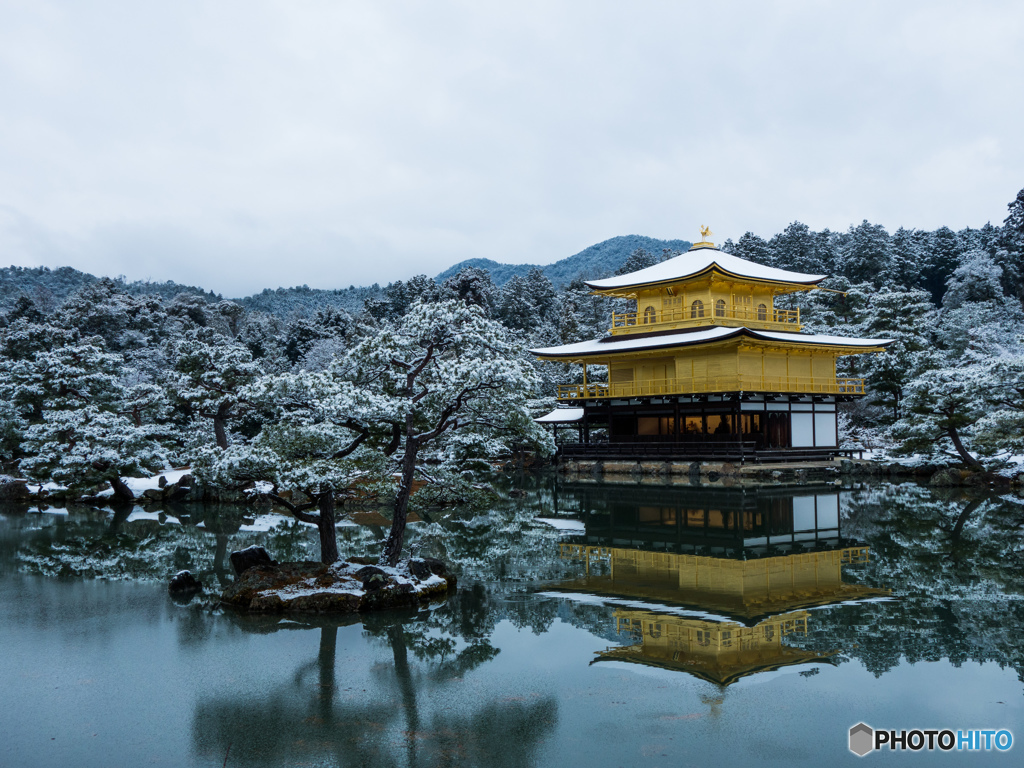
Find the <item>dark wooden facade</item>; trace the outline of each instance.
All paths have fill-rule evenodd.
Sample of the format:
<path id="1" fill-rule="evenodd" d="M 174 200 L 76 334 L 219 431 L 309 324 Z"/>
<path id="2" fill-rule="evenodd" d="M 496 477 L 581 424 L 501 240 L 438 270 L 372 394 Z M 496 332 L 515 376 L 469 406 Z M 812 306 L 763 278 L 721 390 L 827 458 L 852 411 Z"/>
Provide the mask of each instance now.
<path id="1" fill-rule="evenodd" d="M 748 461 L 778 461 L 831 458 L 843 453 L 838 447 L 838 406 L 841 396 L 824 395 L 726 393 L 721 395 L 688 395 L 627 400 L 601 399 L 584 400 L 572 404 L 583 409 L 583 418 L 573 426 L 579 441 L 560 444 L 559 455 L 568 458 L 629 458 L 660 457 L 697 458 Z"/>

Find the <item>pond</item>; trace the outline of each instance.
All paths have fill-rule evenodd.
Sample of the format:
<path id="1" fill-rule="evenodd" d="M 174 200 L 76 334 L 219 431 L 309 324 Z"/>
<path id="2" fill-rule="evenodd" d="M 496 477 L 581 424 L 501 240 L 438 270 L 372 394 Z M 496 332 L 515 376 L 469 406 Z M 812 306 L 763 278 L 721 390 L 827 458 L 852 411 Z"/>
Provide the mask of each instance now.
<path id="1" fill-rule="evenodd" d="M 807 486 L 753 489 L 568 482 L 547 475 L 527 479 L 487 512 L 451 511 L 411 526 L 408 542 L 417 553 L 448 559 L 460 574 L 459 593 L 430 609 L 336 620 L 238 616 L 202 604 L 175 605 L 166 594 L 166 576 L 187 566 L 214 590 L 228 579 L 227 552 L 258 542 L 282 559 L 316 558 L 315 532 L 307 526 L 239 507 L 184 507 L 124 510 L 0 508 L 0 733 L 0 764 L 7 766 L 437 766 L 653 766 L 854 763 L 847 734 L 860 721 L 879 729 L 1005 729 L 1024 738 L 1024 577 L 1021 536 L 1024 506 L 1017 497 L 943 495 L 915 485 Z M 916 764 L 1014 764 L 1024 744 L 1010 748 L 943 753 L 887 752 L 867 759 Z M 375 553 L 387 521 L 365 512 L 338 529 L 343 556 Z"/>

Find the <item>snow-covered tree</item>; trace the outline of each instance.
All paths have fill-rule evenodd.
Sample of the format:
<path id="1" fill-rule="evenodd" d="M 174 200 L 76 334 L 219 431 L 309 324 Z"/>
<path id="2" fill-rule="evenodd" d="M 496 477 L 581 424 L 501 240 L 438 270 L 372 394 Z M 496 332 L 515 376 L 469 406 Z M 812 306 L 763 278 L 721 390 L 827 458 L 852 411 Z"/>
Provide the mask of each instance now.
<path id="1" fill-rule="evenodd" d="M 776 266 L 774 251 L 764 239 L 748 231 L 734 244 L 729 241 L 723 246 L 723 250 L 736 256 L 766 266 Z"/>
<path id="2" fill-rule="evenodd" d="M 816 250 L 817 242 L 813 234 L 807 225 L 797 221 L 787 226 L 785 230 L 770 241 L 769 246 L 774 256 L 774 265 L 784 269 L 810 273 L 819 272 L 823 266 Z"/>
<path id="3" fill-rule="evenodd" d="M 930 236 L 928 247 L 925 253 L 926 257 L 921 269 L 921 286 L 932 293 L 934 303 L 940 304 L 946 287 L 946 283 L 958 265 L 960 254 L 963 250 L 955 232 L 948 227 L 940 227 Z"/>
<path id="4" fill-rule="evenodd" d="M 248 348 L 205 328 L 187 331 L 169 343 L 169 356 L 173 367 L 168 376 L 168 382 L 180 404 L 181 410 L 189 417 L 197 416 L 211 419 L 217 444 L 222 449 L 228 448 L 228 424 L 237 415 L 241 399 L 238 391 L 257 378 L 262 372 L 258 363 L 254 362 Z"/>
<path id="5" fill-rule="evenodd" d="M 445 281 L 442 285 L 437 299 L 457 299 L 481 307 L 489 317 L 492 313 L 497 299 L 498 291 L 491 278 L 490 273 L 483 269 L 472 267 L 467 267 Z M 411 300 L 423 300 L 418 295 Z"/>
<path id="6" fill-rule="evenodd" d="M 53 480 L 78 490 L 109 481 L 118 499 L 129 500 L 134 496 L 122 478 L 167 467 L 166 454 L 162 441 L 169 436 L 169 429 L 158 422 L 166 413 L 166 403 L 159 388 L 126 386 L 119 376 L 123 362 L 121 356 L 104 352 L 94 344 L 85 343 L 55 349 L 41 354 L 33 361 L 20 361 L 13 366 L 7 384 L 12 403 L 30 413 L 23 448 L 28 455 L 21 460 L 21 468 L 29 476 L 42 481 Z"/>
<path id="7" fill-rule="evenodd" d="M 329 564 L 338 560 L 335 502 L 339 494 L 347 493 L 356 482 L 381 473 L 382 452 L 365 450 L 364 444 L 374 431 L 391 433 L 386 426 L 377 426 L 373 420 L 380 402 L 346 377 L 339 360 L 330 369 L 315 372 L 305 371 L 265 376 L 240 389 L 239 398 L 261 413 L 263 427 L 251 442 L 239 442 L 221 450 L 209 450 L 198 456 L 194 468 L 197 478 L 206 484 L 231 487 L 253 481 L 271 486 L 256 487 L 286 508 L 299 520 L 316 525 L 319 533 L 322 562 Z M 291 495 L 297 491 L 309 498 L 308 502 Z"/>
<path id="8" fill-rule="evenodd" d="M 391 529 L 380 561 L 393 565 L 400 559 L 414 477 L 418 474 L 429 483 L 443 479 L 421 464 L 426 454 L 444 470 L 447 456 L 465 462 L 470 445 L 487 455 L 510 451 L 516 442 L 528 440 L 547 448 L 548 436 L 533 422 L 526 408 L 526 398 L 537 382 L 536 374 L 519 341 L 502 325 L 485 317 L 481 308 L 453 300 L 434 304 L 416 303 L 402 319 L 356 345 L 347 359 L 353 381 L 371 395 L 359 411 L 364 421 L 390 426 L 390 437 L 384 451 L 393 450 L 400 478 L 394 505 Z"/>
<path id="9" fill-rule="evenodd" d="M 986 394 L 988 410 L 975 426 L 976 442 L 989 453 L 1010 452 L 1017 454 L 1024 453 L 1024 354 L 1006 354 L 992 360 L 987 371 L 989 384 Z"/>
<path id="10" fill-rule="evenodd" d="M 892 435 L 900 444 L 899 448 L 903 453 L 921 452 L 927 454 L 946 451 L 951 446 L 956 456 L 965 464 L 973 469 L 983 469 L 982 465 L 970 452 L 964 441 L 965 434 L 979 421 L 986 411 L 985 393 L 990 383 L 988 365 L 976 364 L 930 370 L 915 378 L 905 387 L 904 408 L 907 415 L 893 426 Z"/>
<path id="11" fill-rule="evenodd" d="M 857 334 L 870 338 L 889 338 L 895 341 L 884 354 L 868 356 L 861 370 L 867 379 L 873 399 L 889 408 L 894 420 L 900 418 L 903 390 L 911 379 L 923 371 L 942 366 L 942 356 L 935 350 L 933 339 L 937 312 L 931 303 L 929 294 L 922 290 L 891 290 L 884 288 L 870 295 L 860 323 L 856 327 Z"/>
<path id="12" fill-rule="evenodd" d="M 957 267 L 947 281 L 947 290 L 943 297 L 943 307 L 953 309 L 957 308 L 968 302 L 986 302 L 1001 301 L 1003 297 L 1002 279 L 1003 271 L 991 255 L 982 250 L 972 250 L 963 254 Z"/>
<path id="13" fill-rule="evenodd" d="M 865 220 L 859 225 L 851 228 L 842 254 L 843 274 L 856 283 L 864 282 L 879 286 L 891 268 L 892 258 L 890 239 L 888 233 L 883 226 L 871 224 Z"/>

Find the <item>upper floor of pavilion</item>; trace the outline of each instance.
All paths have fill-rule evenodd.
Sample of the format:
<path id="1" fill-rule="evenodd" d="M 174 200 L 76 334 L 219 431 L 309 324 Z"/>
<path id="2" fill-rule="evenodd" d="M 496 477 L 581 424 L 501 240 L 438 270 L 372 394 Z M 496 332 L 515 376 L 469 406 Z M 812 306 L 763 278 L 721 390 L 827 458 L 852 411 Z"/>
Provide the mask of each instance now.
<path id="1" fill-rule="evenodd" d="M 585 282 L 596 294 L 636 300 L 634 311 L 612 314 L 609 332 L 614 336 L 658 331 L 681 330 L 715 326 L 742 327 L 760 330 L 794 332 L 801 330 L 799 309 L 775 308 L 776 296 L 814 289 L 827 276 L 801 273 L 762 265 L 726 253 L 705 240 L 694 244 L 687 252 L 662 262 L 627 274 Z M 711 234 L 704 228 L 701 233 Z"/>

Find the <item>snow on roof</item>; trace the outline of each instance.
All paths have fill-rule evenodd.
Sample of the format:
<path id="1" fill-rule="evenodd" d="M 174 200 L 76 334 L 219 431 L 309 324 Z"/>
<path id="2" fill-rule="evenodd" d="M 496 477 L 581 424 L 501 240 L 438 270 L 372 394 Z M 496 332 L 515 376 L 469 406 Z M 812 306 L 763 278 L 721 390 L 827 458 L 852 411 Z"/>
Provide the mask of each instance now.
<path id="1" fill-rule="evenodd" d="M 558 408 L 545 415 L 533 420 L 538 423 L 563 423 L 576 422 L 582 420 L 584 413 L 584 408 Z"/>
<path id="2" fill-rule="evenodd" d="M 554 347 L 529 350 L 539 357 L 589 357 L 670 347 L 674 347 L 713 342 L 743 335 L 766 341 L 779 341 L 798 344 L 869 348 L 887 346 L 893 342 L 889 339 L 868 339 L 838 336 L 779 332 L 770 332 L 738 327 L 716 326 L 705 330 L 648 336 L 640 338 L 627 336 L 614 336 Z"/>
<path id="3" fill-rule="evenodd" d="M 741 277 L 765 281 L 811 285 L 822 281 L 826 276 L 794 272 L 761 265 L 726 253 L 714 248 L 698 248 L 649 267 L 630 273 L 609 278 L 584 282 L 594 290 L 605 290 L 626 288 L 648 284 L 678 281 L 700 274 L 715 265 L 720 271 Z"/>

